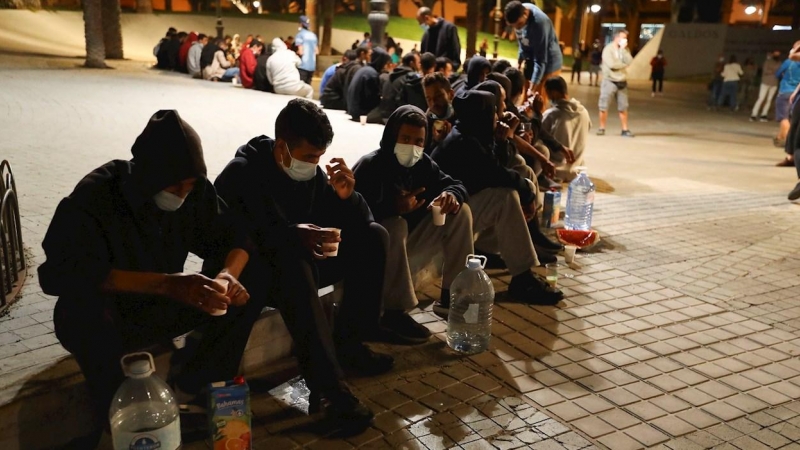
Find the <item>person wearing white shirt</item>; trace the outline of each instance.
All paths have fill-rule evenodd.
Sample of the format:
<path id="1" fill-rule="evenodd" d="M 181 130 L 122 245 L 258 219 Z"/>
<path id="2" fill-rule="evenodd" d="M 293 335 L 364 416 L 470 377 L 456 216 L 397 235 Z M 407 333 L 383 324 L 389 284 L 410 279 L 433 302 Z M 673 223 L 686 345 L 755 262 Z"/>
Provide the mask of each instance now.
<path id="1" fill-rule="evenodd" d="M 731 55 L 727 64 L 725 65 L 721 74 L 723 81 L 722 90 L 718 102 L 719 108 L 725 104 L 726 99 L 729 99 L 731 111 L 735 111 L 738 110 L 737 96 L 739 79 L 744 73 L 740 64 L 738 63 L 735 55 Z"/>

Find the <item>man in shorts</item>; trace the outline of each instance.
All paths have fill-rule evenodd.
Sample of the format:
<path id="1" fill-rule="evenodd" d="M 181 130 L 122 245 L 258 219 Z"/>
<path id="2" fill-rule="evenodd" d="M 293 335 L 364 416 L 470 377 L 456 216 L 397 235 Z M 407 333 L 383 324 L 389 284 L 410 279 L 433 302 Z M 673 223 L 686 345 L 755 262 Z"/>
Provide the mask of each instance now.
<path id="1" fill-rule="evenodd" d="M 599 86 L 599 76 L 601 69 L 602 56 L 602 52 L 599 39 L 595 39 L 592 47 L 592 51 L 590 55 L 590 67 L 589 71 L 590 77 L 590 81 L 589 85 Z M 594 82 L 591 80 L 594 79 Z"/>
<path id="2" fill-rule="evenodd" d="M 605 47 L 602 53 L 602 67 L 603 77 L 599 101 L 599 118 L 600 124 L 596 135 L 604 135 L 608 112 L 609 100 L 613 97 L 616 101 L 622 128 L 621 137 L 635 137 L 628 128 L 628 109 L 627 68 L 631 63 L 633 59 L 627 47 L 628 30 L 619 30 L 616 34 L 613 41 Z"/>
<path id="3" fill-rule="evenodd" d="M 792 94 L 800 82 L 800 61 L 797 60 L 800 53 L 800 41 L 796 41 L 789 53 L 789 57 L 784 61 L 774 75 L 779 81 L 779 85 L 778 94 L 776 100 L 776 120 L 780 125 L 778 134 L 773 140 L 774 145 L 778 147 L 784 147 L 786 138 L 790 127 L 790 113 L 791 109 L 790 98 Z M 786 166 L 793 166 L 793 163 L 787 163 Z"/>

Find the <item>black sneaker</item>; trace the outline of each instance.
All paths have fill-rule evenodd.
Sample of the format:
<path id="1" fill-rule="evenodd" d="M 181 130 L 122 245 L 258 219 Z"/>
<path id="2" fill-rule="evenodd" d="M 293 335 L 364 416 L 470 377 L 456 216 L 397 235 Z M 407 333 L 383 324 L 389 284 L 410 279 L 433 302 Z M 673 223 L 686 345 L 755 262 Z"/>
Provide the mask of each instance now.
<path id="1" fill-rule="evenodd" d="M 440 300 L 433 305 L 433 313 L 447 321 L 449 314 L 450 294 L 449 290 L 443 289 L 441 295 Z"/>
<path id="2" fill-rule="evenodd" d="M 386 310 L 381 320 L 381 326 L 391 332 L 399 338 L 397 343 L 404 344 L 421 344 L 427 342 L 431 336 L 431 332 L 423 325 L 418 323 L 406 312 L 399 310 Z"/>
<path id="3" fill-rule="evenodd" d="M 596 133 L 598 136 L 602 136 L 605 135 L 605 129 L 603 128 L 599 128 Z"/>
<path id="4" fill-rule="evenodd" d="M 750 122 L 756 122 L 757 118 L 755 116 L 751 116 L 749 119 Z"/>
<path id="5" fill-rule="evenodd" d="M 629 130 L 622 130 L 621 135 L 623 137 L 627 137 L 632 138 L 634 137 L 633 133 Z"/>
<path id="6" fill-rule="evenodd" d="M 369 427 L 374 418 L 374 414 L 357 398 L 353 394 L 346 390 L 342 390 L 319 394 L 312 392 L 309 396 L 309 414 L 323 413 L 324 420 L 332 424 L 334 428 L 339 428 L 344 435 L 352 435 L 359 434 Z"/>
<path id="7" fill-rule="evenodd" d="M 539 221 L 535 218 L 528 223 L 528 228 L 534 245 L 549 251 L 556 252 L 563 250 L 564 246 L 557 242 L 552 241 L 548 236 L 544 234 L 540 227 Z"/>
<path id="8" fill-rule="evenodd" d="M 543 265 L 557 262 L 557 256 L 549 251 L 540 247 L 535 245 L 534 248 L 537 254 L 537 257 L 541 265 Z"/>
<path id="9" fill-rule="evenodd" d="M 534 305 L 553 306 L 563 299 L 563 293 L 559 290 L 551 286 L 541 277 L 531 272 L 526 272 L 512 278 L 509 288 L 509 295 L 516 300 L 522 302 Z"/>
<path id="10" fill-rule="evenodd" d="M 392 369 L 394 362 L 393 356 L 388 355 L 371 351 L 364 343 L 350 343 L 341 345 L 337 349 L 337 354 L 340 364 L 343 369 L 355 371 L 363 375 L 371 376 L 378 375 L 385 373 Z"/>
<path id="11" fill-rule="evenodd" d="M 798 182 L 792 191 L 788 194 L 788 198 L 790 201 L 794 201 L 800 199 L 800 182 Z"/>

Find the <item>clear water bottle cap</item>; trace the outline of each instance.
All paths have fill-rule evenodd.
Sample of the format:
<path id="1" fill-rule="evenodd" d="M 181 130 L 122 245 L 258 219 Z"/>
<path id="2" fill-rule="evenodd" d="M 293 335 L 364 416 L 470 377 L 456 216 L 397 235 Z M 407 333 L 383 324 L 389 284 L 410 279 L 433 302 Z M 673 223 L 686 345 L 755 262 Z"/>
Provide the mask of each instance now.
<path id="1" fill-rule="evenodd" d="M 467 256 L 466 267 L 470 270 L 478 270 L 484 268 L 487 260 L 486 256 L 474 255 L 471 254 Z"/>
<path id="2" fill-rule="evenodd" d="M 578 174 L 579 173 L 587 173 L 588 171 L 588 167 L 586 166 L 576 166 L 575 168 Z"/>
<path id="3" fill-rule="evenodd" d="M 146 378 L 153 374 L 155 370 L 155 366 L 153 358 L 151 354 L 146 352 L 141 352 L 139 353 L 134 353 L 123 356 L 121 362 L 125 375 L 132 378 Z M 134 357 L 145 357 L 148 359 L 137 359 L 126 364 L 126 360 Z"/>

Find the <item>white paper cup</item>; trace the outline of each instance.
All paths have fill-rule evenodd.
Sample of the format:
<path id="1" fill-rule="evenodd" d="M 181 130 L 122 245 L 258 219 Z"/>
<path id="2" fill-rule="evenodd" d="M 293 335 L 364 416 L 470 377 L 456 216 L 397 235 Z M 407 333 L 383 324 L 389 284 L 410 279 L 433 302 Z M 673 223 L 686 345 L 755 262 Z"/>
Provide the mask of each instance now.
<path id="1" fill-rule="evenodd" d="M 565 258 L 565 263 L 570 264 L 574 261 L 577 248 L 575 245 L 566 245 L 565 248 L 564 252 Z"/>
<path id="2" fill-rule="evenodd" d="M 433 224 L 436 226 L 444 226 L 446 219 L 446 215 L 441 212 L 441 205 L 433 205 L 431 210 L 432 214 Z"/>
<path id="3" fill-rule="evenodd" d="M 222 316 L 226 314 L 227 313 L 227 309 L 214 309 L 209 313 L 213 316 Z M 216 282 L 223 286 L 227 292 L 228 287 L 228 283 L 229 284 L 227 280 L 216 280 Z M 211 288 L 206 287 L 210 290 Z"/>
<path id="4" fill-rule="evenodd" d="M 442 131 L 444 128 L 444 121 L 442 120 L 435 120 L 433 124 L 433 128 L 438 132 Z"/>
<path id="5" fill-rule="evenodd" d="M 323 243 L 323 255 L 327 257 L 334 257 L 338 256 L 339 241 L 335 243 Z M 323 228 L 323 230 L 328 231 L 332 231 L 336 233 L 337 237 L 341 237 L 341 229 L 335 228 Z"/>
<path id="6" fill-rule="evenodd" d="M 366 125 L 367 121 L 367 116 L 365 115 L 361 115 L 360 117 L 360 121 L 361 125 Z"/>

